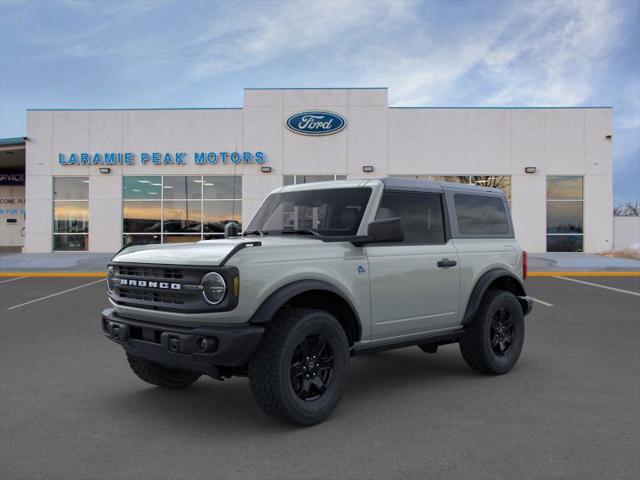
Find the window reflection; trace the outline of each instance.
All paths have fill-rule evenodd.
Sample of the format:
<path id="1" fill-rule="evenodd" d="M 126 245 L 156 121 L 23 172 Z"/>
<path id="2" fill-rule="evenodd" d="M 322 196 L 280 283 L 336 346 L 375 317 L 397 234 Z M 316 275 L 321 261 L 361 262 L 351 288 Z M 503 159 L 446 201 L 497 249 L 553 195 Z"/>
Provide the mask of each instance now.
<path id="1" fill-rule="evenodd" d="M 214 233 L 223 234 L 225 225 L 230 222 L 234 221 L 241 225 L 241 201 L 204 201 L 203 224 L 203 231 L 206 233 Z"/>
<path id="2" fill-rule="evenodd" d="M 583 235 L 547 235 L 547 252 L 579 252 L 583 251 Z"/>
<path id="3" fill-rule="evenodd" d="M 338 180 L 346 180 L 346 175 L 283 175 L 283 186 L 289 185 L 310 183 L 319 182 L 331 181 Z"/>
<path id="4" fill-rule="evenodd" d="M 186 176 L 172 175 L 170 176 L 125 176 L 123 182 L 123 243 L 153 243 L 188 242 L 201 240 L 203 231 L 218 237 L 224 235 L 224 225 L 233 220 L 240 223 L 242 215 L 242 176 L 206 176 L 194 175 Z"/>
<path id="5" fill-rule="evenodd" d="M 583 178 L 579 176 L 547 176 L 547 199 L 552 200 L 556 199 L 557 200 L 563 199 L 572 200 L 583 200 Z"/>
<path id="6" fill-rule="evenodd" d="M 547 201 L 547 233 L 583 233 L 583 202 L 579 202 Z"/>
<path id="7" fill-rule="evenodd" d="M 201 240 L 201 234 L 195 235 L 176 235 L 178 234 L 170 235 L 166 235 L 166 233 L 163 237 L 163 243 L 190 243 L 197 242 Z"/>
<path id="8" fill-rule="evenodd" d="M 123 211 L 123 226 L 124 232 L 128 233 L 161 232 L 161 203 L 158 201 L 125 201 Z"/>
<path id="9" fill-rule="evenodd" d="M 241 198 L 242 184 L 242 177 L 238 176 L 203 176 L 203 183 L 204 199 L 228 199 Z"/>
<path id="10" fill-rule="evenodd" d="M 317 182 L 332 181 L 335 179 L 334 175 L 296 175 L 296 183 L 299 184 L 313 183 Z"/>
<path id="11" fill-rule="evenodd" d="M 54 200 L 88 200 L 89 196 L 89 181 L 88 177 L 54 177 Z"/>
<path id="12" fill-rule="evenodd" d="M 162 180 L 160 176 L 124 176 L 123 198 L 126 200 L 129 199 L 141 199 L 160 200 L 161 196 L 161 182 Z"/>
<path id="13" fill-rule="evenodd" d="M 88 233 L 88 202 L 82 201 L 57 201 L 54 205 L 54 233 Z"/>
<path id="14" fill-rule="evenodd" d="M 54 235 L 54 242 L 53 249 L 56 251 L 86 251 L 88 247 L 88 235 Z"/>
<path id="15" fill-rule="evenodd" d="M 170 232 L 200 233 L 201 229 L 201 221 L 202 213 L 201 208 L 202 204 L 200 200 L 172 200 L 163 202 L 163 232 Z"/>
<path id="16" fill-rule="evenodd" d="M 431 194 L 421 194 L 394 192 L 388 192 L 383 195 L 382 202 L 376 215 L 376 219 L 399 217 L 404 221 L 404 244 L 443 244 L 445 240 L 441 195 Z"/>
<path id="17" fill-rule="evenodd" d="M 53 177 L 53 251 L 82 251 L 88 249 L 88 230 L 89 224 L 88 217 L 89 177 Z"/>
<path id="18" fill-rule="evenodd" d="M 123 237 L 123 246 L 127 246 L 143 244 L 157 244 L 161 243 L 161 235 L 142 235 L 124 234 Z"/>
<path id="19" fill-rule="evenodd" d="M 202 185 L 203 181 L 201 176 L 163 176 L 163 199 L 200 199 L 202 195 Z"/>
<path id="20" fill-rule="evenodd" d="M 465 194 L 459 194 L 455 193 L 454 200 L 459 232 L 464 235 L 506 235 L 510 234 L 510 230 L 508 217 L 502 197 L 489 196 Z"/>
<path id="21" fill-rule="evenodd" d="M 547 251 L 583 251 L 583 176 L 547 176 L 547 234 Z"/>

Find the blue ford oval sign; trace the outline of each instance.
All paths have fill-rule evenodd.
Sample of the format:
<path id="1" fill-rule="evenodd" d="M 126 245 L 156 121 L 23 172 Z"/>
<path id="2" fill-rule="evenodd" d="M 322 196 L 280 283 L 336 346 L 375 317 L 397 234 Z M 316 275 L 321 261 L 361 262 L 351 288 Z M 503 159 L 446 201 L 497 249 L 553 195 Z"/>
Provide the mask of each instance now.
<path id="1" fill-rule="evenodd" d="M 316 136 L 333 134 L 342 130 L 346 125 L 346 121 L 341 115 L 326 111 L 306 111 L 294 114 L 288 118 L 286 124 L 289 129 L 296 133 L 306 135 Z"/>

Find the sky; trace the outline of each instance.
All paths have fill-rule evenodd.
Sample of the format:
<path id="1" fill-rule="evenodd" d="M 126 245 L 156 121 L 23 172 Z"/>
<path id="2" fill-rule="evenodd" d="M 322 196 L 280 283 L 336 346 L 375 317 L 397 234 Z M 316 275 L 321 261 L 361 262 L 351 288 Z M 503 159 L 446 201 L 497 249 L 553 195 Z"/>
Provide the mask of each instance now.
<path id="1" fill-rule="evenodd" d="M 640 200 L 640 0 L 495 1 L 491 0 L 409 1 L 334 1 L 292 2 L 208 1 L 12 0 L 0 0 L 0 138 L 26 135 L 25 109 L 37 108 L 241 107 L 244 87 L 388 87 L 391 106 L 614 106 L 614 193 L 616 203 Z"/>

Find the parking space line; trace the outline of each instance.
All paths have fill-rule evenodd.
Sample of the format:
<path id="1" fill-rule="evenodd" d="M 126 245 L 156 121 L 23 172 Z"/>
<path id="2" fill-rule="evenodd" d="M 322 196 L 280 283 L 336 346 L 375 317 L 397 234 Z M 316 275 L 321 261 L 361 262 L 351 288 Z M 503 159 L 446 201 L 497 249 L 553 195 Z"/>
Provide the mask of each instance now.
<path id="1" fill-rule="evenodd" d="M 24 276 L 21 276 L 21 277 L 12 278 L 5 280 L 0 281 L 0 284 L 2 284 L 18 280 L 20 280 L 28 277 Z"/>
<path id="2" fill-rule="evenodd" d="M 533 302 L 538 303 L 545 306 L 550 307 L 554 307 L 554 305 L 552 304 L 541 300 L 530 296 Z"/>
<path id="3" fill-rule="evenodd" d="M 20 304 L 12 306 L 7 308 L 7 310 L 11 310 L 25 306 L 34 303 L 67 293 L 89 286 L 93 285 L 97 283 L 105 281 L 105 279 L 102 279 L 95 281 L 78 286 L 62 291 L 42 297 Z"/>
<path id="4" fill-rule="evenodd" d="M 565 280 L 581 284 L 597 287 L 618 292 L 632 295 L 636 296 L 640 296 L 640 293 L 632 291 L 616 288 L 600 284 L 578 280 L 573 278 L 569 278 L 561 276 L 555 276 L 554 278 L 562 279 Z"/>
<path id="5" fill-rule="evenodd" d="M 8 277 L 21 276 L 28 277 L 57 278 L 90 277 L 98 277 L 102 278 L 106 277 L 106 272 L 65 272 L 53 271 L 37 272 L 0 272 L 0 277 Z"/>

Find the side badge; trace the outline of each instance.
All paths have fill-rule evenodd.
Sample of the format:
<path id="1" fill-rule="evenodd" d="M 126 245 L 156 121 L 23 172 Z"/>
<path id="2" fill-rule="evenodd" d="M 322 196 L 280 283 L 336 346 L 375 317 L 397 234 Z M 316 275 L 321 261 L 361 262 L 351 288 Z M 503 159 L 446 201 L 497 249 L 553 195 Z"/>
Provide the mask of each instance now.
<path id="1" fill-rule="evenodd" d="M 357 271 L 359 274 L 366 273 L 366 272 L 365 268 L 361 265 L 359 265 L 357 269 Z"/>

